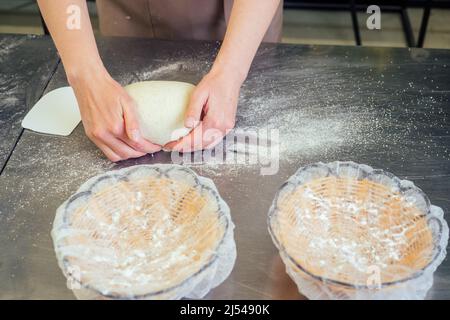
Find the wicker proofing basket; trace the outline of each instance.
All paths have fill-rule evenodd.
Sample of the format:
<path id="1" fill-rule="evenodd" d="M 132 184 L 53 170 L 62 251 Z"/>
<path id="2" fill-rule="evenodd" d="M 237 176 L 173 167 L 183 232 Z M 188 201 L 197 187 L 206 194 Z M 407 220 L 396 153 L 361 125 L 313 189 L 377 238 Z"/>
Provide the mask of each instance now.
<path id="1" fill-rule="evenodd" d="M 79 299 L 160 299 L 201 298 L 227 278 L 233 268 L 236 257 L 236 250 L 233 235 L 234 228 L 227 205 L 220 197 L 212 181 L 196 175 L 192 170 L 177 165 L 143 165 L 111 172 L 92 178 L 87 182 L 57 210 L 52 232 L 52 236 L 59 265 L 68 280 L 68 285 Z"/>
<path id="2" fill-rule="evenodd" d="M 389 173 L 351 162 L 334 162 L 329 164 L 317 163 L 300 169 L 280 188 L 269 212 L 269 231 L 290 276 L 296 283 L 300 292 L 310 299 L 423 299 L 433 282 L 433 273 L 445 257 L 449 231 L 441 209 L 431 205 L 427 196 L 410 181 L 401 180 Z"/>

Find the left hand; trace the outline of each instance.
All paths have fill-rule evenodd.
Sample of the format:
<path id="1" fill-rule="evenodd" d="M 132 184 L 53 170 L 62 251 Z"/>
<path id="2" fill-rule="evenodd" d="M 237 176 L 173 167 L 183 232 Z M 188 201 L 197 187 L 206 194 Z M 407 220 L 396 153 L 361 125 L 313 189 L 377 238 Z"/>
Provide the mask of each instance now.
<path id="1" fill-rule="evenodd" d="M 228 132 L 234 128 L 237 107 L 240 89 L 242 82 L 237 75 L 233 75 L 232 71 L 218 70 L 213 68 L 201 81 L 192 93 L 185 120 L 185 126 L 189 128 L 194 128 L 190 134 L 175 142 L 171 142 L 164 146 L 165 149 L 183 152 L 188 152 L 212 148 L 219 143 Z"/>

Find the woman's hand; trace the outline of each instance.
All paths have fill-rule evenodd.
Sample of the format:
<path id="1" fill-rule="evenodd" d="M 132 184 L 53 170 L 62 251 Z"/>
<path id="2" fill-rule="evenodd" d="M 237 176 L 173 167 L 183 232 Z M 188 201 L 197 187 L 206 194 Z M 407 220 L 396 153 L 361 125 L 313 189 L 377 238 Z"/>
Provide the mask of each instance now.
<path id="1" fill-rule="evenodd" d="M 135 112 L 135 104 L 133 100 L 121 86 L 121 85 L 112 79 L 105 69 L 81 73 L 82 77 L 69 77 L 69 81 L 74 90 L 75 94 L 77 98 L 85 131 L 87 135 L 103 152 L 111 161 L 115 162 L 127 159 L 140 157 L 148 153 L 153 153 L 158 151 L 162 148 L 146 140 L 140 135 L 139 124 Z"/>
<path id="2" fill-rule="evenodd" d="M 172 142 L 163 147 L 166 149 L 182 152 L 187 152 L 211 148 L 218 144 L 229 131 L 234 128 L 237 107 L 240 89 L 242 82 L 241 78 L 229 71 L 221 69 L 217 69 L 213 68 L 201 81 L 192 93 L 185 120 L 185 126 L 189 128 L 194 128 L 190 134 L 175 142 Z"/>
<path id="3" fill-rule="evenodd" d="M 185 125 L 190 128 L 198 124 L 190 134 L 179 141 L 167 144 L 164 148 L 183 152 L 209 148 L 220 142 L 224 135 L 234 127 L 238 99 L 240 88 L 249 71 L 252 61 L 277 9 L 280 4 L 280 0 L 261 1 L 255 0 L 234 0 L 224 40 L 210 72 L 204 77 L 195 90 L 191 98 Z"/>
<path id="4" fill-rule="evenodd" d="M 98 146 L 109 159 L 115 162 L 126 159 L 139 157 L 148 153 L 152 153 L 160 150 L 160 146 L 155 145 L 141 137 L 135 113 L 134 102 L 120 85 L 112 79 L 104 67 L 98 51 L 90 21 L 86 0 L 38 0 L 39 6 L 44 16 L 64 65 L 69 82 L 73 88 L 80 108 L 81 115 L 86 133 L 91 140 Z M 66 11 L 69 6 L 74 6 L 80 8 L 79 17 L 80 25 L 76 28 L 68 28 Z"/>

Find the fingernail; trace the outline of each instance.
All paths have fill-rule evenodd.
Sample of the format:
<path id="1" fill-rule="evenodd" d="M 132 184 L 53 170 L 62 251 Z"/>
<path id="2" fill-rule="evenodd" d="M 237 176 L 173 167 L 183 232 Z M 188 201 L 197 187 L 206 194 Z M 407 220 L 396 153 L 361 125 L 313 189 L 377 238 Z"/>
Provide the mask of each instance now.
<path id="1" fill-rule="evenodd" d="M 139 130 L 133 130 L 131 134 L 132 134 L 132 137 L 131 137 L 133 141 L 138 142 L 140 139 L 140 134 Z"/>
<path id="2" fill-rule="evenodd" d="M 186 119 L 186 127 L 191 128 L 195 127 L 196 123 L 197 122 L 195 118 L 191 117 L 190 117 Z"/>

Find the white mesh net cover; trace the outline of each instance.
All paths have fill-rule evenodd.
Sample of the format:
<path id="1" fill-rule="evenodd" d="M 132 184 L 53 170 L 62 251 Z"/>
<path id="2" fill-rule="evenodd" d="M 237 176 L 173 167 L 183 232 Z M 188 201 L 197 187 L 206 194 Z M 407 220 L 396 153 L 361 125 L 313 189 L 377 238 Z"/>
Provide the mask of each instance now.
<path id="1" fill-rule="evenodd" d="M 449 231 L 441 209 L 430 204 L 426 195 L 410 181 L 401 180 L 389 173 L 351 162 L 335 162 L 327 164 L 319 163 L 301 168 L 280 188 L 269 212 L 269 231 L 290 276 L 296 283 L 300 292 L 310 299 L 423 299 L 433 283 L 433 273 L 445 257 Z"/>
<path id="2" fill-rule="evenodd" d="M 233 233 L 234 227 L 227 204 L 221 199 L 215 186 L 211 180 L 198 176 L 190 169 L 175 165 L 143 165 L 106 173 L 89 180 L 57 210 L 52 232 L 52 236 L 59 265 L 68 280 L 68 285 L 78 299 L 164 299 L 201 298 L 227 278 L 235 264 L 236 250 Z"/>

